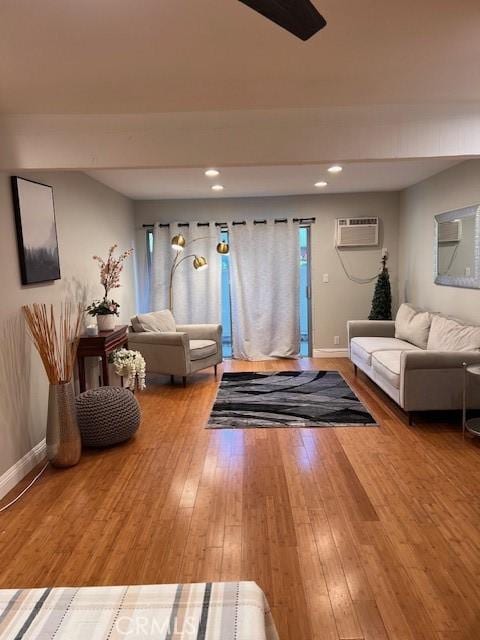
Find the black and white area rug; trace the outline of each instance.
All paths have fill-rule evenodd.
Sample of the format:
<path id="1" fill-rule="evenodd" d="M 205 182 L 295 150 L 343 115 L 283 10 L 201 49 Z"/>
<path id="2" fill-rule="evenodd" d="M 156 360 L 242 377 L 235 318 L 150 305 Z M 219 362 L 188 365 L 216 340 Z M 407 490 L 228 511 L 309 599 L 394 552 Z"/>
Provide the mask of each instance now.
<path id="1" fill-rule="evenodd" d="M 302 427 L 378 426 L 367 410 L 337 371 L 275 371 L 273 372 L 246 372 L 224 373 L 210 417 L 207 428 Z"/>

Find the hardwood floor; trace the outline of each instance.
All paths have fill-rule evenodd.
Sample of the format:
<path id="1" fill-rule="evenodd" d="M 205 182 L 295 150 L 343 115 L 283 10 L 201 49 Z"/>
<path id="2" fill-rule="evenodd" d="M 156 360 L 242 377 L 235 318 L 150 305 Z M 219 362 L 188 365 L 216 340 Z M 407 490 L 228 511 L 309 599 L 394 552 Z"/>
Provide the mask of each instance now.
<path id="1" fill-rule="evenodd" d="M 380 424 L 380 428 L 204 430 L 217 387 L 210 371 L 193 376 L 187 388 L 165 384 L 152 385 L 139 396 L 144 416 L 140 432 L 132 442 L 106 451 L 85 453 L 79 466 L 65 471 L 50 469 L 34 488 L 13 508 L 0 516 L 0 587 L 158 583 L 252 579 L 266 591 L 282 640 L 474 640 L 480 638 L 480 449 L 476 441 L 463 440 L 459 426 L 427 420 L 409 427 L 404 415 L 361 374 L 355 380 L 350 364 L 344 359 L 263 362 L 226 362 L 227 370 L 340 369 Z"/>

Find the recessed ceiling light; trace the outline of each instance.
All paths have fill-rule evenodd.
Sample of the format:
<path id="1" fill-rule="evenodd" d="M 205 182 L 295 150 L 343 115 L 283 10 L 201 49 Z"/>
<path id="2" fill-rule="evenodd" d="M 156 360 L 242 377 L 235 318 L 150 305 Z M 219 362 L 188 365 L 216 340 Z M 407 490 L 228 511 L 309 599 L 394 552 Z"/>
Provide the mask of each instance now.
<path id="1" fill-rule="evenodd" d="M 212 168 L 205 170 L 205 176 L 210 177 L 216 177 L 221 173 L 216 169 Z"/>
<path id="2" fill-rule="evenodd" d="M 224 186 L 219 184 L 216 184 L 212 186 L 211 189 L 215 191 L 222 191 L 224 188 Z"/>
<path id="3" fill-rule="evenodd" d="M 329 184 L 325 181 L 319 181 L 315 183 L 314 186 L 318 188 L 323 188 L 327 186 Z"/>
<path id="4" fill-rule="evenodd" d="M 332 166 L 328 168 L 328 172 L 334 174 L 342 172 L 343 168 L 342 166 L 338 165 L 332 165 Z"/>

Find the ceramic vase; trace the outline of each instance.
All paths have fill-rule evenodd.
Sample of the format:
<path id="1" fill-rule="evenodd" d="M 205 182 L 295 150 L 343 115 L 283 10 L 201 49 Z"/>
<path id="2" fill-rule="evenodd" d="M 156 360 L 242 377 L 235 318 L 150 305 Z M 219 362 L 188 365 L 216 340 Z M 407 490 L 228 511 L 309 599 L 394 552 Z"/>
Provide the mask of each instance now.
<path id="1" fill-rule="evenodd" d="M 81 456 L 81 438 L 77 422 L 74 392 L 72 382 L 64 382 L 56 384 L 51 384 L 49 391 L 48 413 L 46 439 L 47 456 L 52 465 L 56 467 L 68 467 L 76 465 L 79 461 Z"/>
<path id="2" fill-rule="evenodd" d="M 115 328 L 116 318 L 115 314 L 108 314 L 106 315 L 98 315 L 97 319 L 98 331 L 111 331 Z"/>

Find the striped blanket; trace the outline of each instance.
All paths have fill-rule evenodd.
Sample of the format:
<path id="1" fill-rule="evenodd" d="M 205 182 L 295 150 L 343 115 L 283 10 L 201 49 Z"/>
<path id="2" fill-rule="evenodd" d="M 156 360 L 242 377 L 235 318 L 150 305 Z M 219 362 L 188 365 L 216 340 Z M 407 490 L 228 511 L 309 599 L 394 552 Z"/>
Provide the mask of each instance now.
<path id="1" fill-rule="evenodd" d="M 44 589 L 0 590 L 0 639 L 5 640 L 138 640 L 143 639 L 166 640 L 279 640 L 264 593 L 253 581 L 232 583 L 216 583 L 111 587 L 59 588 Z"/>

